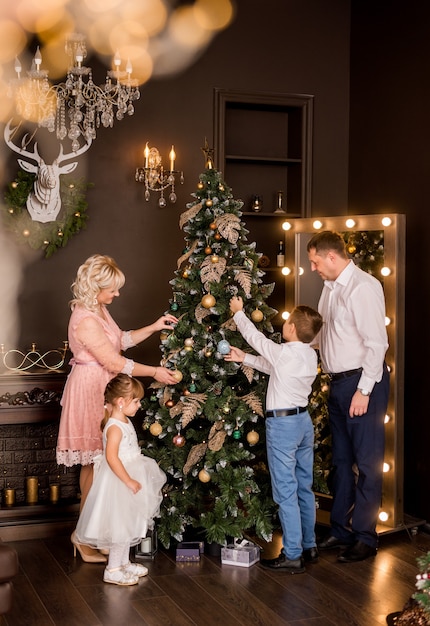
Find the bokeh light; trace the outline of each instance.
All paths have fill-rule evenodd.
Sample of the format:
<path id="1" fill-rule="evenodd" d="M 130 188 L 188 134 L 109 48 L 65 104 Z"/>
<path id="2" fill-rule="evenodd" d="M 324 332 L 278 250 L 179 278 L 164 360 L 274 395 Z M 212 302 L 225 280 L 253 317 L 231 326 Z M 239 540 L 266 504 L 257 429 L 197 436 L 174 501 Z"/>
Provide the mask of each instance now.
<path id="1" fill-rule="evenodd" d="M 15 22 L 9 19 L 0 19 L 0 65 L 5 64 L 12 63 L 15 57 L 19 55 L 25 47 L 27 43 L 27 37 L 22 27 Z"/>

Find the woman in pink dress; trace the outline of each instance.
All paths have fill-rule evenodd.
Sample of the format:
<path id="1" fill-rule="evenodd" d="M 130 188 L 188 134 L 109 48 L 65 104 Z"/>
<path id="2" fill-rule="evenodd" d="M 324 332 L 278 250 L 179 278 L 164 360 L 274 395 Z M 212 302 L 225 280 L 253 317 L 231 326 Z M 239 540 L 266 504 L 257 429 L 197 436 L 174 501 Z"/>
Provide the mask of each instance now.
<path id="1" fill-rule="evenodd" d="M 93 480 L 93 459 L 103 451 L 100 423 L 104 413 L 104 393 L 107 382 L 120 372 L 139 377 L 151 377 L 162 384 L 177 384 L 170 370 L 164 367 L 140 364 L 123 356 L 121 352 L 140 343 L 156 332 L 168 328 L 177 322 L 177 318 L 169 314 L 162 316 L 152 324 L 136 330 L 122 331 L 113 319 L 107 309 L 125 282 L 125 277 L 112 258 L 104 255 L 94 255 L 79 267 L 77 275 L 72 287 L 71 314 L 68 330 L 69 345 L 73 355 L 71 362 L 72 368 L 66 383 L 61 402 L 62 408 L 56 452 L 58 464 L 68 466 L 81 465 L 80 480 L 81 510 L 84 504 Z M 72 539 L 84 560 L 91 562 L 102 562 L 106 560 L 104 556 L 88 547 L 77 544 L 73 534 Z"/>

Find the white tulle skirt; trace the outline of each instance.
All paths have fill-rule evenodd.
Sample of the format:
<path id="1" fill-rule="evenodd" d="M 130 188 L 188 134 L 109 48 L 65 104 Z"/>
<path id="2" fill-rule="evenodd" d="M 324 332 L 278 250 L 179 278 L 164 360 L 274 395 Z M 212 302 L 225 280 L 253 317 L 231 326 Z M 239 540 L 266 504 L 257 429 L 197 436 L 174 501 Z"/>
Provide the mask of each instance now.
<path id="1" fill-rule="evenodd" d="M 135 494 L 116 476 L 110 468 L 104 456 L 95 460 L 93 483 L 79 518 L 76 530 L 76 539 L 80 543 L 97 548 L 107 549 L 115 545 L 137 545 L 142 538 L 146 536 L 147 530 L 152 528 L 154 518 L 158 516 L 162 498 L 161 489 L 166 481 L 166 476 L 154 460 L 139 453 L 134 455 L 130 458 L 121 459 L 129 475 L 142 485 L 142 489 Z"/>

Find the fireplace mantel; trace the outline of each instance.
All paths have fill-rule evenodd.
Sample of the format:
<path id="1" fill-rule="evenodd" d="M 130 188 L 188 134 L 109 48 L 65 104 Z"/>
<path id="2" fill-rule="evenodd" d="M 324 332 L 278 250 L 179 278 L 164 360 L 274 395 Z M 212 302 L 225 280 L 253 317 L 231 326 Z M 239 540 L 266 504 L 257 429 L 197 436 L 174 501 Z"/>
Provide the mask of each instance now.
<path id="1" fill-rule="evenodd" d="M 68 372 L 64 370 L 44 370 L 36 372 L 14 372 L 0 373 L 0 425 L 11 424 L 26 424 L 57 420 L 60 415 L 60 402 Z"/>

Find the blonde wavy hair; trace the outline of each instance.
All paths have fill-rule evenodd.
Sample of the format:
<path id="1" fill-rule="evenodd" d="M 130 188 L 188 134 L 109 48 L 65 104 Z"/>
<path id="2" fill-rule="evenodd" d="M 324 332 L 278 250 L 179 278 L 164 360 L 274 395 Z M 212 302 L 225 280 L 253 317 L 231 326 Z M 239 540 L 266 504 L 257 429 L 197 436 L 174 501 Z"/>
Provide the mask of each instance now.
<path id="1" fill-rule="evenodd" d="M 69 302 L 72 310 L 77 303 L 92 311 L 96 310 L 98 306 L 97 297 L 101 290 L 108 288 L 112 288 L 116 290 L 121 289 L 125 282 L 125 277 L 123 273 L 119 268 L 113 258 L 105 255 L 96 254 L 90 257 L 79 267 L 76 278 L 71 287 L 74 298 Z"/>

